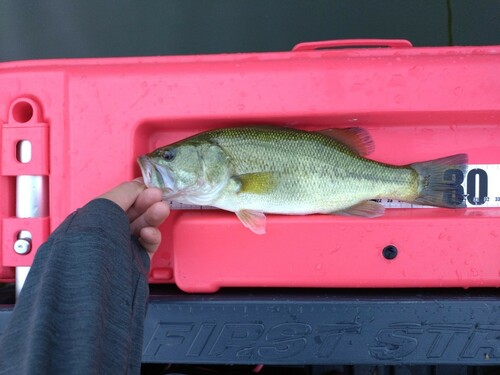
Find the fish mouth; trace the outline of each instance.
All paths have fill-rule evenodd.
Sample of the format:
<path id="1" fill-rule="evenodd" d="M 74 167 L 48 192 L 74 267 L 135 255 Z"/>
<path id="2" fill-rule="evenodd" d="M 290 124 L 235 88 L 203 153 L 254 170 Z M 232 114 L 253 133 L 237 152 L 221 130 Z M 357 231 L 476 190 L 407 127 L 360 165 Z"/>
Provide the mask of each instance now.
<path id="1" fill-rule="evenodd" d="M 144 184 L 148 187 L 160 188 L 165 193 L 172 193 L 174 186 L 174 182 L 172 177 L 168 170 L 164 168 L 159 168 L 152 162 L 151 162 L 147 156 L 140 156 L 137 160 L 141 170 L 142 175 L 144 180 Z"/>

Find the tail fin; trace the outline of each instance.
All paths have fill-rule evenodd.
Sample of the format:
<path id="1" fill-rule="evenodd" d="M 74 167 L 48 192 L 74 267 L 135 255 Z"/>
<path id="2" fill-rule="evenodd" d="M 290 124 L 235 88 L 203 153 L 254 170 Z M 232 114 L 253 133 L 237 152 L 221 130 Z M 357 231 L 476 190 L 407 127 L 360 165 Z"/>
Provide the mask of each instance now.
<path id="1" fill-rule="evenodd" d="M 439 207 L 452 208 L 461 208 L 465 207 L 465 196 L 463 188 L 461 185 L 467 170 L 467 166 L 468 158 L 467 154 L 459 154 L 430 161 L 412 164 L 410 166 L 419 174 L 419 196 L 414 203 Z"/>

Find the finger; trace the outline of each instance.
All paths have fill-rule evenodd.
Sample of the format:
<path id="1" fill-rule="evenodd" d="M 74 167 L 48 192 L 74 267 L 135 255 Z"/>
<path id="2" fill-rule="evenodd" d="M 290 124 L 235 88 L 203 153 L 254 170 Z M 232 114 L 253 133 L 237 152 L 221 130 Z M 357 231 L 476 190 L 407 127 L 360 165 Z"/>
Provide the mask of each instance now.
<path id="1" fill-rule="evenodd" d="M 132 207 L 126 212 L 130 222 L 132 222 L 138 218 L 141 215 L 151 206 L 155 203 L 162 201 L 162 194 L 161 190 L 154 188 L 147 188 L 140 193 Z"/>
<path id="2" fill-rule="evenodd" d="M 140 183 L 144 184 L 144 181 L 143 177 L 138 177 L 136 178 L 132 181 L 136 181 Z"/>
<path id="3" fill-rule="evenodd" d="M 141 215 L 135 220 L 131 224 L 131 229 L 133 234 L 139 234 L 142 229 L 146 227 L 155 227 L 161 224 L 168 216 L 170 212 L 169 205 L 165 202 L 161 201 L 155 203 L 150 207 Z"/>
<path id="4" fill-rule="evenodd" d="M 117 186 L 99 197 L 111 200 L 119 206 L 126 212 L 134 203 L 139 195 L 147 187 L 138 181 L 134 180 L 135 181 L 125 182 Z"/>
<path id="5" fill-rule="evenodd" d="M 161 233 L 158 228 L 150 227 L 146 227 L 141 229 L 139 239 L 139 241 L 144 248 L 148 253 L 151 259 L 158 248 L 161 242 Z"/>

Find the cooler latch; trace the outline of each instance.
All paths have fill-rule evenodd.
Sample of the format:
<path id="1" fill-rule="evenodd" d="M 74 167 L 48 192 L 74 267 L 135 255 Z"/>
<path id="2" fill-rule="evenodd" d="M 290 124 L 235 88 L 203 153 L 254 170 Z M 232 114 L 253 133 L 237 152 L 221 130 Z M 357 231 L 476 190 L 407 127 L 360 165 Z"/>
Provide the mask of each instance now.
<path id="1" fill-rule="evenodd" d="M 41 107 L 37 101 L 23 96 L 12 102 L 9 110 L 8 121 L 2 124 L 1 167 L 0 171 L 2 176 L 16 178 L 16 216 L 4 218 L 2 228 L 2 265 L 16 267 L 30 266 L 37 248 L 48 238 L 50 228 L 49 217 L 48 187 L 49 165 L 49 124 L 43 121 Z"/>

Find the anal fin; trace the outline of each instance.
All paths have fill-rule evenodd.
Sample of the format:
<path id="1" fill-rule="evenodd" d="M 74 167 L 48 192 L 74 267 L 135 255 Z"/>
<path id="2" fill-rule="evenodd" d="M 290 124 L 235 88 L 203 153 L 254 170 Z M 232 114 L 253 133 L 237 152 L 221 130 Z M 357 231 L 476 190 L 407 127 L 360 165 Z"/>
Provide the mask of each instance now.
<path id="1" fill-rule="evenodd" d="M 343 210 L 333 212 L 331 213 L 335 215 L 348 216 L 353 216 L 369 218 L 373 218 L 378 217 L 383 215 L 385 211 L 385 207 L 383 205 L 373 201 L 364 201 L 355 205 Z"/>

